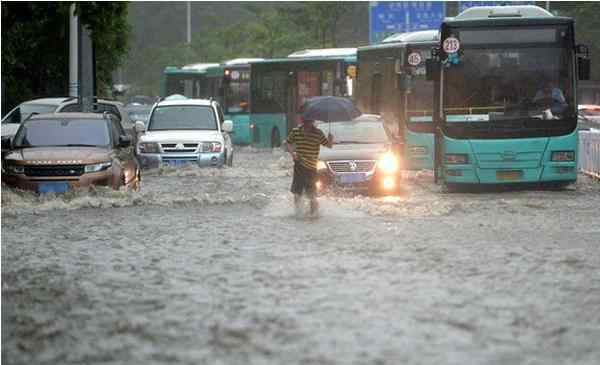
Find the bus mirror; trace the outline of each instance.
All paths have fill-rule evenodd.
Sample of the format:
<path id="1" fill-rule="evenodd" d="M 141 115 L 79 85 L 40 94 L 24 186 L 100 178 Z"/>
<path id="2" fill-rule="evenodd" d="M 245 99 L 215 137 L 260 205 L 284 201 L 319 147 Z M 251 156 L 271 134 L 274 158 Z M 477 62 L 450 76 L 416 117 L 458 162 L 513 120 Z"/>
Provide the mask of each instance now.
<path id="1" fill-rule="evenodd" d="M 578 79 L 581 80 L 590 80 L 590 69 L 591 65 L 590 60 L 589 58 L 584 58 L 578 57 Z"/>
<path id="2" fill-rule="evenodd" d="M 426 78 L 428 81 L 432 81 L 437 79 L 439 71 L 439 63 L 438 63 L 432 59 L 427 59 L 426 62 Z"/>
<path id="3" fill-rule="evenodd" d="M 413 84 L 412 81 L 412 76 L 408 74 L 400 74 L 399 77 L 399 88 L 405 92 L 403 93 L 411 93 Z"/>
<path id="4" fill-rule="evenodd" d="M 590 51 L 588 46 L 583 44 L 579 44 L 575 46 L 575 50 L 578 55 L 583 55 L 588 58 L 589 58 Z"/>

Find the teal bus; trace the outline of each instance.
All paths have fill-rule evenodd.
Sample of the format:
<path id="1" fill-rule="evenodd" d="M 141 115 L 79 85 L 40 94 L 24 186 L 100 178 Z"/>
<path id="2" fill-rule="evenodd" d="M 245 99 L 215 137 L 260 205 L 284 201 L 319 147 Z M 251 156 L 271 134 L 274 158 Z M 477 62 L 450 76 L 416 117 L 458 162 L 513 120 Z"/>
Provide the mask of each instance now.
<path id="1" fill-rule="evenodd" d="M 175 94 L 179 94 L 191 98 L 207 98 L 211 96 L 209 81 L 206 76 L 208 68 L 219 66 L 219 63 L 197 63 L 188 65 L 182 67 L 168 66 L 164 69 L 161 80 L 160 89 L 160 97 L 166 97 Z"/>
<path id="2" fill-rule="evenodd" d="M 353 83 L 356 72 L 356 48 L 335 48 L 297 51 L 285 58 L 265 60 L 251 63 L 251 72 L 250 118 L 251 124 L 253 145 L 260 147 L 278 147 L 287 136 L 289 130 L 298 124 L 299 118 L 298 109 L 307 98 L 324 95 L 343 96 L 352 97 Z"/>
<path id="3" fill-rule="evenodd" d="M 218 65 L 210 67 L 206 69 L 206 77 L 208 80 L 208 89 L 209 95 L 218 100 L 222 107 L 225 115 L 225 119 L 233 121 L 233 127 L 232 140 L 234 144 L 243 145 L 248 145 L 252 143 L 252 135 L 250 132 L 249 109 L 250 111 L 250 63 L 257 62 L 265 60 L 261 58 L 239 58 L 225 61 Z"/>
<path id="4" fill-rule="evenodd" d="M 574 21 L 570 18 L 556 16 L 537 6 L 522 6 L 474 7 L 466 10 L 454 18 L 444 21 L 441 26 L 439 47 L 432 58 L 427 61 L 427 72 L 434 80 L 435 170 L 436 180 L 450 187 L 466 186 L 470 184 L 489 184 L 542 183 L 561 187 L 575 181 L 577 177 L 578 143 L 577 120 L 577 79 L 589 79 L 589 48 L 575 44 Z"/>
<path id="5" fill-rule="evenodd" d="M 434 144 L 432 115 L 433 105 L 433 81 L 427 80 L 425 62 L 431 55 L 431 48 L 439 44 L 439 30 L 427 30 L 396 34 L 385 39 L 379 44 L 358 48 L 357 55 L 358 72 L 355 99 L 360 111 L 381 115 L 388 124 L 392 124 L 391 129 L 397 133 L 404 145 L 404 160 L 405 168 L 410 170 L 433 169 L 433 158 Z"/>

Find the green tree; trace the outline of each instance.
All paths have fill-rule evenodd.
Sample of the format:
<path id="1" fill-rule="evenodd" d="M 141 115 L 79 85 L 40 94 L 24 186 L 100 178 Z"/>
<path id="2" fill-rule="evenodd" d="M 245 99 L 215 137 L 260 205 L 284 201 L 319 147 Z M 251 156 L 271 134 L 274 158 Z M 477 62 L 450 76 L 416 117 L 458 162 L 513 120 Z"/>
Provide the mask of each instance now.
<path id="1" fill-rule="evenodd" d="M 71 2 L 2 2 L 2 51 L 3 113 L 22 101 L 38 97 L 66 95 L 68 90 L 69 20 Z M 120 64 L 126 55 L 129 36 L 129 27 L 126 21 L 127 3 L 97 2 L 77 2 L 77 11 L 81 16 L 82 24 L 89 26 L 96 46 L 98 87 L 103 90 L 102 86 L 110 84 L 112 71 Z"/>

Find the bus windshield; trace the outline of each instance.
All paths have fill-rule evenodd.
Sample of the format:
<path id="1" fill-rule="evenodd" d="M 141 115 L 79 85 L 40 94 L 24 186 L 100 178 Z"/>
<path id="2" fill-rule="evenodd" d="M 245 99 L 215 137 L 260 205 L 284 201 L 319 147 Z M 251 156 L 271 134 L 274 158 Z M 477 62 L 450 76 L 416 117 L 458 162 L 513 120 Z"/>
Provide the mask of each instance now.
<path id="1" fill-rule="evenodd" d="M 443 102 L 444 122 L 448 125 L 459 122 L 466 129 L 470 124 L 474 127 L 481 122 L 489 124 L 500 124 L 504 122 L 525 121 L 544 121 L 552 120 L 556 122 L 566 119 L 571 119 L 575 112 L 572 65 L 571 60 L 572 54 L 560 37 L 566 38 L 566 31 L 553 28 L 523 30 L 515 28 L 509 32 L 496 31 L 493 38 L 488 38 L 490 30 L 472 30 L 456 32 L 461 38 L 460 63 L 444 66 L 443 85 Z M 478 42 L 487 38 L 486 42 Z M 489 39 L 494 39 L 491 45 Z"/>
<path id="2" fill-rule="evenodd" d="M 249 91 L 250 71 L 246 70 L 232 70 L 230 74 L 230 80 L 225 85 L 225 114 L 247 113 L 249 108 Z"/>
<path id="3" fill-rule="evenodd" d="M 203 96 L 204 83 L 206 82 L 204 77 L 200 75 L 184 74 L 166 74 L 165 96 L 176 94 L 180 94 L 192 98 L 199 98 Z"/>

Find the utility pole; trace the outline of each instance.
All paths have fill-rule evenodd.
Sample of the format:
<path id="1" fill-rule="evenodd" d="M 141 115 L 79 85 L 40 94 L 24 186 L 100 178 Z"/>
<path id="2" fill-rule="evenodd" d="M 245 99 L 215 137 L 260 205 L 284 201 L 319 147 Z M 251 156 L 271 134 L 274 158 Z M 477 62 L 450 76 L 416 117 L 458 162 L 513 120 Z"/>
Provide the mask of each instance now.
<path id="1" fill-rule="evenodd" d="M 70 97 L 78 97 L 79 86 L 78 73 L 78 41 L 79 19 L 75 14 L 75 9 L 76 5 L 72 4 L 70 8 L 69 47 L 69 91 L 68 93 Z"/>
<path id="2" fill-rule="evenodd" d="M 189 1 L 187 1 L 187 45 L 189 46 L 191 43 L 191 2 Z"/>

